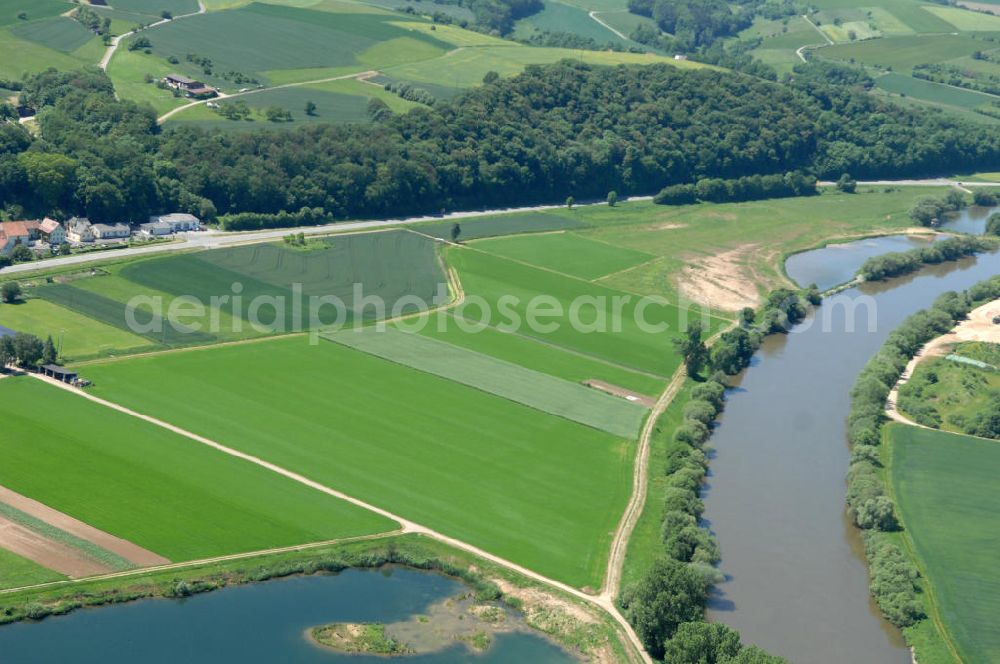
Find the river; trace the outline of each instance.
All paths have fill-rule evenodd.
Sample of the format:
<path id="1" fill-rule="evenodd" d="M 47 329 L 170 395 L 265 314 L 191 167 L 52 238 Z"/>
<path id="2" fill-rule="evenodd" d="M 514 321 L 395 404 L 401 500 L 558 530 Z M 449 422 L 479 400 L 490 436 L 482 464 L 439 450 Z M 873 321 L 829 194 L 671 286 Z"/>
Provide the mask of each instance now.
<path id="1" fill-rule="evenodd" d="M 860 538 L 845 516 L 845 477 L 849 460 L 845 421 L 849 410 L 849 393 L 861 368 L 905 317 L 928 306 L 942 291 L 963 289 L 1000 272 L 1000 252 L 922 270 L 916 274 L 880 284 L 864 284 L 832 298 L 789 335 L 770 337 L 730 394 L 726 409 L 711 441 L 714 451 L 705 496 L 705 517 L 719 541 L 722 553 L 721 571 L 727 576 L 710 601 L 710 617 L 740 630 L 744 639 L 799 664 L 909 663 L 910 657 L 898 631 L 881 618 L 870 597 Z M 857 309 L 852 332 L 845 302 L 854 303 Z"/>
<path id="2" fill-rule="evenodd" d="M 175 663 L 280 662 L 284 664 L 385 664 L 385 657 L 340 654 L 312 644 L 304 633 L 308 628 L 334 622 L 396 622 L 424 612 L 430 604 L 469 590 L 458 581 L 438 574 L 388 568 L 380 571 L 348 570 L 339 574 L 297 577 L 225 589 L 180 600 L 144 600 L 123 605 L 82 610 L 36 623 L 25 622 L 0 628 L 0 660 L 5 664 L 72 662 L 76 664 Z M 521 631 L 496 635 L 487 652 L 474 655 L 461 643 L 438 652 L 393 659 L 410 664 L 455 664 L 472 660 L 482 664 L 571 664 L 578 661 L 536 633 Z"/>

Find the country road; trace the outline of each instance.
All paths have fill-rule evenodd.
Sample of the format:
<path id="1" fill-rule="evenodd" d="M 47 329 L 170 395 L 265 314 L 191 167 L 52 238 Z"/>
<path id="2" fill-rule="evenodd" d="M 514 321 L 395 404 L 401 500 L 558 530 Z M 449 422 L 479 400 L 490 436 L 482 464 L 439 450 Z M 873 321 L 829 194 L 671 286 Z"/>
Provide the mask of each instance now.
<path id="1" fill-rule="evenodd" d="M 122 34 L 112 38 L 103 55 L 98 65 L 99 68 L 106 71 L 114 54 L 119 46 L 122 40 L 140 31 L 154 28 L 173 21 L 205 13 L 206 9 L 203 0 L 198 0 L 199 7 L 199 11 L 176 16 L 169 19 L 163 19 L 138 30 L 133 30 Z"/>

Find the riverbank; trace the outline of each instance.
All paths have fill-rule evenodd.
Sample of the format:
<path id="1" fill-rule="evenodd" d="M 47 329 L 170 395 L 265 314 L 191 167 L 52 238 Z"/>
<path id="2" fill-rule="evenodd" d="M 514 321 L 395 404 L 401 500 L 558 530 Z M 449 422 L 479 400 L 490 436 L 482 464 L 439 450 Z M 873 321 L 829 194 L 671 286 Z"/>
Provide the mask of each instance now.
<path id="1" fill-rule="evenodd" d="M 525 624 L 585 661 L 602 664 L 616 662 L 642 662 L 641 658 L 628 646 L 628 640 L 614 619 L 584 602 L 446 545 L 417 535 L 405 535 L 323 546 L 310 549 L 183 568 L 149 572 L 100 580 L 58 583 L 0 593 L 0 624 L 64 615 L 85 608 L 155 598 L 183 598 L 224 588 L 301 575 L 337 573 L 352 568 L 380 568 L 390 564 L 443 573 L 459 579 L 471 587 L 471 592 L 477 600 L 499 602 L 523 614 Z"/>

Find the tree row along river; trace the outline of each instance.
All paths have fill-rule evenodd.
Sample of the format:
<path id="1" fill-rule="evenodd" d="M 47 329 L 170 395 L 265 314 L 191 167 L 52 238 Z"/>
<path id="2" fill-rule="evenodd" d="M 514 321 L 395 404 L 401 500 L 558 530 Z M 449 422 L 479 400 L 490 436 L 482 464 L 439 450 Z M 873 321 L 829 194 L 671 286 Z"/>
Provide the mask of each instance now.
<path id="1" fill-rule="evenodd" d="M 911 658 L 899 632 L 882 619 L 870 598 L 861 540 L 845 513 L 845 477 L 850 457 L 846 434 L 850 392 L 861 369 L 893 329 L 908 316 L 929 306 L 941 292 L 964 289 L 1000 272 L 999 252 L 923 269 L 916 274 L 878 284 L 861 284 L 829 299 L 788 336 L 770 336 L 730 394 L 724 414 L 711 440 L 714 451 L 705 496 L 705 517 L 720 543 L 725 581 L 718 586 L 710 604 L 710 617 L 738 629 L 745 640 L 799 664 L 842 664 L 846 662 L 909 663 Z M 871 251 L 858 242 L 859 248 L 820 249 L 825 269 L 849 279 Z M 899 250 L 899 238 L 890 239 L 881 253 Z"/>

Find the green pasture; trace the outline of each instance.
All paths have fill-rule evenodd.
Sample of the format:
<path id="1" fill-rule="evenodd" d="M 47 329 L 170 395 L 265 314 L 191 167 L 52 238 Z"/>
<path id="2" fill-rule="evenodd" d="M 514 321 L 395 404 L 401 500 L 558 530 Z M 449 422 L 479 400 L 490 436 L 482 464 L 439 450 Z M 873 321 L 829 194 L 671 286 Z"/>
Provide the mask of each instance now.
<path id="1" fill-rule="evenodd" d="M 671 347 L 671 340 L 681 334 L 680 329 L 685 320 L 702 319 L 699 311 L 682 312 L 677 306 L 660 301 L 645 303 L 638 296 L 506 259 L 473 249 L 451 247 L 447 253 L 448 262 L 458 270 L 467 299 L 454 311 L 470 321 L 512 327 L 527 336 L 632 369 L 651 372 L 663 377 L 670 376 L 681 362 Z M 724 321 L 710 317 L 710 330 L 720 329 Z"/>
<path id="2" fill-rule="evenodd" d="M 299 337 L 138 358 L 86 367 L 95 393 L 265 459 L 569 584 L 596 587 L 600 585 L 611 536 L 631 489 L 634 443 L 459 384 L 323 340 L 318 347 Z"/>
<path id="3" fill-rule="evenodd" d="M 876 79 L 876 85 L 883 90 L 892 94 L 903 95 L 937 104 L 945 104 L 967 109 L 985 105 L 1000 98 L 970 90 L 964 90 L 925 80 L 917 79 L 907 75 L 891 72 Z"/>
<path id="4" fill-rule="evenodd" d="M 574 212 L 566 211 L 565 213 L 555 212 L 524 212 L 458 220 L 461 232 L 460 237 L 461 241 L 490 237 L 582 228 L 586 225 L 577 219 Z M 451 239 L 451 231 L 456 221 L 439 221 L 413 226 L 415 231 L 443 239 Z"/>
<path id="5" fill-rule="evenodd" d="M 905 534 L 915 550 L 933 592 L 944 626 L 965 662 L 992 662 L 1000 659 L 1000 632 L 995 628 L 1000 609 L 1000 496 L 995 489 L 1000 466 L 1000 443 L 891 423 L 887 433 L 891 446 L 891 478 Z"/>
<path id="6" fill-rule="evenodd" d="M 128 351 L 148 347 L 150 342 L 117 326 L 104 323 L 40 298 L 32 298 L 17 304 L 0 305 L 0 324 L 16 331 L 33 334 L 41 338 L 52 337 L 62 358 L 72 360 L 107 354 L 116 351 Z"/>
<path id="7" fill-rule="evenodd" d="M 515 31 L 516 36 L 529 36 L 535 32 L 564 32 L 578 35 L 585 38 L 590 38 L 600 45 L 611 43 L 618 44 L 628 43 L 590 17 L 588 11 L 556 0 L 546 0 L 542 11 L 520 20 Z"/>
<path id="8" fill-rule="evenodd" d="M 28 377 L 0 380 L 0 407 L 5 425 L 0 433 L 0 445 L 5 463 L 0 466 L 0 484 L 6 487 L 176 561 L 324 540 L 394 529 L 390 521 L 244 461 L 239 460 L 134 417 L 113 410 Z M 200 396 L 188 395 L 181 400 L 201 401 Z"/>
<path id="9" fill-rule="evenodd" d="M 459 21 L 474 22 L 474 14 L 469 8 L 454 4 L 447 4 L 435 2 L 431 0 L 360 0 L 367 4 L 382 9 L 397 11 L 405 10 L 411 7 L 418 15 L 431 16 L 438 13 L 447 15 Z"/>
<path id="10" fill-rule="evenodd" d="M 618 10 L 598 11 L 597 16 L 604 22 L 617 30 L 626 36 L 630 36 L 640 25 L 655 26 L 655 21 L 649 17 L 634 14 L 624 9 Z"/>
<path id="11" fill-rule="evenodd" d="M 0 590 L 5 589 L 64 580 L 67 577 L 4 549 L 0 548 Z"/>
<path id="12" fill-rule="evenodd" d="M 108 4 L 112 5 L 115 9 L 140 14 L 145 14 L 160 17 L 162 12 L 166 11 L 171 13 L 174 17 L 197 12 L 199 8 L 197 0 L 112 0 Z"/>
<path id="13" fill-rule="evenodd" d="M 60 16 L 40 21 L 35 21 L 12 27 L 11 32 L 17 37 L 34 42 L 64 53 L 72 53 L 93 39 L 95 35 L 77 21 L 70 18 Z"/>
<path id="14" fill-rule="evenodd" d="M 585 386 L 439 340 L 390 327 L 380 330 L 373 326 L 358 330 L 347 330 L 325 337 L 332 341 L 413 369 L 445 378 L 526 406 L 624 438 L 636 437 L 647 411 L 645 407 Z"/>
<path id="15" fill-rule="evenodd" d="M 539 235 L 526 235 L 476 241 L 475 248 L 503 257 L 515 260 L 583 279 L 592 280 L 633 267 L 653 259 L 654 255 L 593 240 L 576 234 L 559 232 Z"/>
<path id="16" fill-rule="evenodd" d="M 433 37 L 393 25 L 390 21 L 394 16 L 388 13 L 339 13 L 311 9 L 254 3 L 238 9 L 208 13 L 163 25 L 148 35 L 153 45 L 153 53 L 162 58 L 175 57 L 179 60 L 178 69 L 193 76 L 221 84 L 223 73 L 233 71 L 250 74 L 269 82 L 266 71 L 353 67 L 358 72 L 366 65 L 358 55 L 380 43 L 407 37 L 406 43 L 397 43 L 399 58 L 407 56 L 412 44 L 421 41 L 422 51 L 429 47 L 442 54 L 447 45 Z M 206 76 L 199 65 L 187 62 L 187 54 L 211 58 L 215 76 Z M 323 76 L 307 75 L 309 81 Z M 290 82 L 286 76 L 279 82 Z"/>
<path id="17" fill-rule="evenodd" d="M 165 90 L 157 87 L 156 82 L 176 71 L 176 67 L 161 58 L 146 54 L 141 50 L 130 51 L 126 48 L 117 48 L 107 71 L 114 85 L 116 92 L 120 97 L 141 103 L 149 103 L 161 114 L 190 102 L 185 97 L 175 97 L 170 90 Z M 148 74 L 154 81 L 146 83 L 145 78 Z"/>
<path id="18" fill-rule="evenodd" d="M 974 52 L 984 48 L 984 42 L 966 34 L 944 34 L 942 35 L 919 35 L 895 37 L 890 39 L 878 39 L 826 47 L 819 50 L 818 55 L 823 58 L 847 61 L 852 60 L 859 64 L 893 69 L 898 72 L 909 72 L 914 65 L 925 63 L 935 63 L 970 55 Z"/>
<path id="19" fill-rule="evenodd" d="M 971 11 L 959 7 L 929 6 L 924 8 L 953 26 L 960 31 L 975 32 L 1000 31 L 1000 16 Z"/>
<path id="20" fill-rule="evenodd" d="M 33 21 L 57 16 L 73 8 L 72 4 L 64 0 L 0 0 L 0 26 L 17 25 L 23 25 Z M 25 12 L 28 18 L 24 19 L 18 18 L 19 12 Z"/>
<path id="21" fill-rule="evenodd" d="M 48 28 L 44 26 L 40 29 L 34 27 L 36 23 L 29 23 L 22 25 L 10 26 L 0 29 L 0 77 L 18 79 L 25 73 L 39 72 L 51 67 L 63 70 L 70 70 L 96 64 L 100 59 L 104 48 L 99 39 L 93 38 L 74 51 L 66 52 L 52 48 L 44 43 L 15 35 L 13 30 L 26 31 L 38 39 L 42 39 L 37 30 L 44 34 Z"/>
<path id="22" fill-rule="evenodd" d="M 449 313 L 441 317 L 433 314 L 427 323 L 417 330 L 421 334 L 466 348 L 576 383 L 597 379 L 649 396 L 654 397 L 662 391 L 666 382 L 664 378 L 641 372 L 630 370 L 608 362 L 552 345 L 519 333 L 502 331 L 494 327 L 476 327 L 474 332 L 467 331 L 472 325 L 463 327 L 464 320 L 457 319 Z"/>

